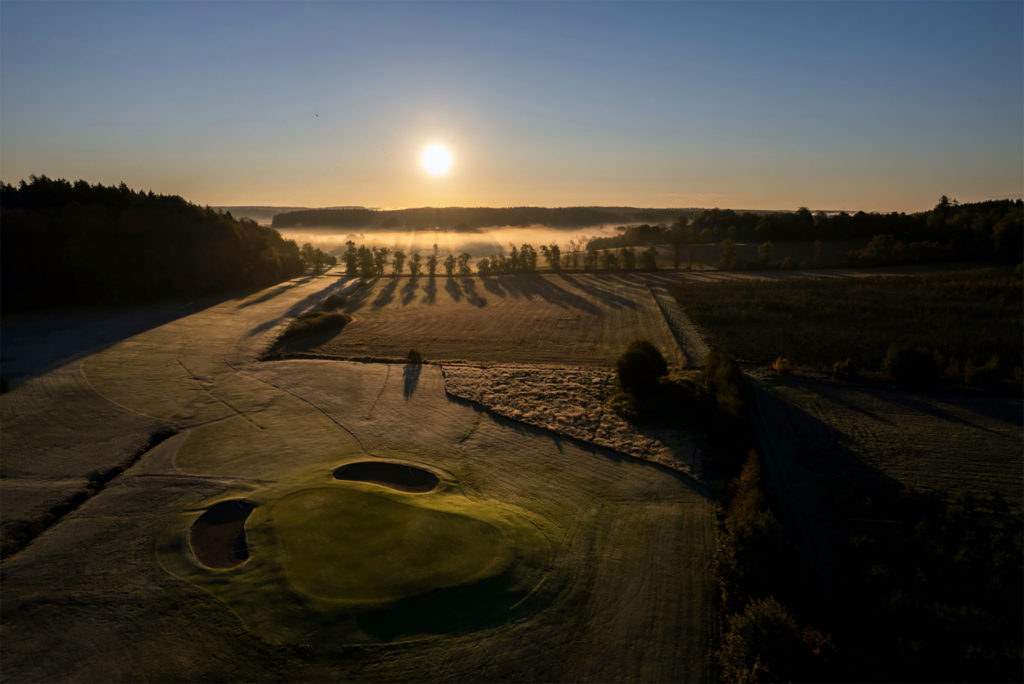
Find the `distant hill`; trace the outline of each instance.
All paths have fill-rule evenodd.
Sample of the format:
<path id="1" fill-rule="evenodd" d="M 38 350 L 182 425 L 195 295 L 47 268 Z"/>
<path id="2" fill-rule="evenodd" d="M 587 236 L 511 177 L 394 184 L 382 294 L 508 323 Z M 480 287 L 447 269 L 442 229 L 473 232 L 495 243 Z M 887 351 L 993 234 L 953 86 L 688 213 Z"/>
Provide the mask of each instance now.
<path id="1" fill-rule="evenodd" d="M 0 285 L 4 310 L 54 306 L 138 302 L 173 296 L 190 296 L 242 288 L 266 286 L 302 273 L 304 266 L 296 243 L 284 240 L 277 231 L 248 219 L 239 219 L 186 202 L 182 197 L 132 191 L 123 184 L 115 187 L 34 177 L 17 185 L 0 184 Z"/>
<path id="2" fill-rule="evenodd" d="M 566 228 L 604 224 L 645 222 L 650 223 L 670 223 L 682 216 L 694 216 L 701 210 L 690 208 L 655 209 L 626 207 L 567 207 L 561 208 L 527 207 L 494 208 L 482 207 L 430 207 L 388 210 L 377 210 L 358 207 L 307 209 L 282 212 L 274 216 L 272 224 L 275 228 L 310 227 L 333 227 L 346 228 L 369 227 L 387 228 L 438 227 L 447 229 L 462 230 L 493 226 L 526 226 L 538 224 Z"/>
<path id="3" fill-rule="evenodd" d="M 257 205 L 225 205 L 210 207 L 221 212 L 228 212 L 236 219 L 248 218 L 265 225 L 270 225 L 276 214 L 304 211 L 308 211 L 312 208 L 306 207 L 276 206 Z M 351 206 L 326 207 L 325 209 L 363 209 L 363 207 Z"/>

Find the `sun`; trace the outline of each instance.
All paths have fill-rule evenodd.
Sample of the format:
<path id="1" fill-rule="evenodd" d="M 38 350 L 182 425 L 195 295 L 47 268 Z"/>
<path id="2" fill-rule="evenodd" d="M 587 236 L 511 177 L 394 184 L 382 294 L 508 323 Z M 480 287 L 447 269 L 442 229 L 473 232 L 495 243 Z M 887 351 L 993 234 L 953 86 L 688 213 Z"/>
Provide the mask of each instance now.
<path id="1" fill-rule="evenodd" d="M 429 174 L 436 177 L 440 177 L 446 175 L 450 169 L 452 161 L 450 152 L 444 145 L 434 143 L 424 148 L 421 154 L 420 161 L 422 168 Z"/>

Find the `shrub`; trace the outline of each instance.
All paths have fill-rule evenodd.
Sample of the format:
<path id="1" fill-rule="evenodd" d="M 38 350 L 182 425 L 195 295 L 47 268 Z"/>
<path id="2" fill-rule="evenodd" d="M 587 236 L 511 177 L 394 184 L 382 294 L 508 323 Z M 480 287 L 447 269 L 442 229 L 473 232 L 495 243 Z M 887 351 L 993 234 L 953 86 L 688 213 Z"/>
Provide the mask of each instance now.
<path id="1" fill-rule="evenodd" d="M 913 347 L 906 345 L 891 344 L 888 349 L 882 365 L 883 374 L 893 380 L 916 386 L 927 386 L 932 384 L 940 377 L 940 369 L 933 354 L 923 347 Z"/>
<path id="2" fill-rule="evenodd" d="M 617 367 L 619 382 L 621 386 L 627 393 L 635 395 L 649 391 L 656 387 L 659 378 L 667 374 L 668 370 L 667 363 L 659 350 L 647 340 L 637 340 L 631 343 L 617 361 Z"/>
<path id="3" fill-rule="evenodd" d="M 732 618 L 718 655 L 723 681 L 740 683 L 753 682 L 787 682 L 817 679 L 820 674 L 814 671 L 820 667 L 818 661 L 830 650 L 831 641 L 813 629 L 800 630 L 795 621 L 774 597 L 751 602 L 743 613 Z"/>
<path id="4" fill-rule="evenodd" d="M 849 357 L 842 361 L 835 362 L 832 367 L 832 375 L 838 378 L 847 379 L 857 377 L 858 373 L 856 366 L 852 360 Z"/>
<path id="5" fill-rule="evenodd" d="M 734 417 L 741 417 L 744 405 L 743 394 L 743 380 L 742 373 L 735 361 L 730 355 L 720 348 L 714 348 L 707 357 L 702 372 L 702 379 L 708 390 L 714 398 L 716 405 L 722 414 Z"/>
<path id="6" fill-rule="evenodd" d="M 967 362 L 964 367 L 964 380 L 968 385 L 985 386 L 996 384 L 1000 378 L 1000 367 L 998 355 L 993 355 L 984 366 L 976 366 L 970 362 Z"/>
<path id="7" fill-rule="evenodd" d="M 409 364 L 423 364 L 423 357 L 418 351 L 414 349 L 410 349 L 407 355 L 406 359 Z"/>
<path id="8" fill-rule="evenodd" d="M 339 331 L 352 319 L 348 314 L 333 312 L 318 311 L 304 314 L 291 322 L 281 335 L 280 340 L 287 340 L 307 336 L 314 333 L 333 331 Z"/>
<path id="9" fill-rule="evenodd" d="M 345 295 L 337 294 L 332 294 L 325 299 L 322 305 L 322 309 L 325 311 L 334 311 L 344 306 L 347 302 L 347 298 Z"/>

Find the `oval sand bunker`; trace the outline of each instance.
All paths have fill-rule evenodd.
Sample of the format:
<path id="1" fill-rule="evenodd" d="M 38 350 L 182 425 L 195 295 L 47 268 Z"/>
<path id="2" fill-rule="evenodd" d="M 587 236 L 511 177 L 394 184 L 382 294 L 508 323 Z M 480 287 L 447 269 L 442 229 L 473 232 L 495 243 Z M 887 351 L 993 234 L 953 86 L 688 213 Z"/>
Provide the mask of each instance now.
<path id="1" fill-rule="evenodd" d="M 243 500 L 229 500 L 215 504 L 205 511 L 193 524 L 190 531 L 189 544 L 196 559 L 205 566 L 213 568 L 232 568 L 246 561 L 249 556 L 244 527 L 245 521 L 255 506 L 251 503 Z"/>
<path id="2" fill-rule="evenodd" d="M 439 484 L 439 478 L 431 472 L 414 466 L 398 463 L 379 461 L 364 461 L 343 465 L 336 469 L 333 474 L 336 479 L 342 480 L 367 482 L 386 486 L 397 490 L 409 492 L 427 492 L 433 490 Z"/>

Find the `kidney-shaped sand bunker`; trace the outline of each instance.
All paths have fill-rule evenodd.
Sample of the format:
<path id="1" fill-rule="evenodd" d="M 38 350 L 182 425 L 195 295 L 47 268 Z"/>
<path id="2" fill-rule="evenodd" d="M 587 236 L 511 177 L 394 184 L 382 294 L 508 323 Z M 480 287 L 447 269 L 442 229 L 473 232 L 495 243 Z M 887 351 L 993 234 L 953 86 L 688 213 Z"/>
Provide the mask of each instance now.
<path id="1" fill-rule="evenodd" d="M 408 492 L 429 492 L 438 486 L 439 479 L 436 475 L 424 469 L 405 464 L 381 461 L 363 461 L 343 465 L 334 470 L 334 478 L 341 480 L 369 482 Z"/>
<path id="2" fill-rule="evenodd" d="M 243 500 L 229 500 L 216 503 L 205 511 L 190 527 L 189 544 L 195 558 L 205 566 L 213 568 L 233 568 L 250 558 L 243 525 L 256 504 Z"/>

